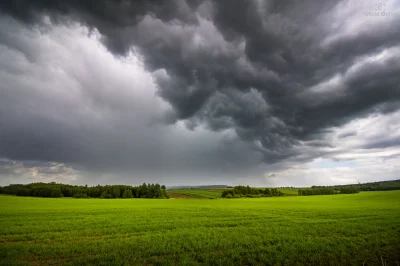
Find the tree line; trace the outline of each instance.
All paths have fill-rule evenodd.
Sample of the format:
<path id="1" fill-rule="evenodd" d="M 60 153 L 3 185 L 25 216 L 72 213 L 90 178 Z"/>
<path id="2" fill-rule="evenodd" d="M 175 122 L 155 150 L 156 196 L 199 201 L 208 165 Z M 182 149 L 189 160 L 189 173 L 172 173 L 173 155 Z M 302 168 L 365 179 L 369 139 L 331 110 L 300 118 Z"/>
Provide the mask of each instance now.
<path id="1" fill-rule="evenodd" d="M 251 197 L 267 197 L 278 196 L 282 196 L 284 195 L 282 192 L 275 188 L 264 188 L 266 189 L 258 188 L 252 188 L 248 186 L 235 186 L 234 188 L 230 190 L 226 190 L 222 192 L 222 197 L 225 198 L 230 198 Z"/>
<path id="2" fill-rule="evenodd" d="M 373 182 L 354 184 L 346 185 L 322 186 L 314 186 L 310 187 L 313 189 L 324 188 L 330 188 L 334 189 L 337 193 L 346 194 L 353 193 L 357 193 L 360 191 L 381 191 L 396 190 L 400 190 L 400 180 L 391 180 L 389 181 L 383 181 Z"/>
<path id="3" fill-rule="evenodd" d="M 168 198 L 165 185 L 143 183 L 141 186 L 114 185 L 106 185 L 102 186 L 100 185 L 89 187 L 91 186 L 78 186 L 63 184 L 53 183 L 42 183 L 20 184 L 13 184 L 8 186 L 0 187 L 0 194 L 5 194 L 21 196 L 46 197 L 50 197 L 54 198 L 63 197 L 88 198 L 104 198 L 108 199 L 117 198 Z"/>
<path id="4" fill-rule="evenodd" d="M 391 180 L 389 181 L 369 182 L 367 183 L 355 184 L 349 185 L 358 187 L 360 191 L 381 191 L 396 190 L 400 190 L 400 180 Z M 346 187 L 346 185 L 344 186 L 333 186 L 334 189 L 340 190 L 341 187 Z"/>
<path id="5" fill-rule="evenodd" d="M 356 186 L 342 186 L 338 189 L 334 189 L 333 187 L 325 186 L 312 186 L 311 188 L 301 189 L 298 190 L 298 195 L 302 196 L 319 195 L 323 195 L 342 194 L 346 194 L 359 193 L 360 189 Z"/>
<path id="6" fill-rule="evenodd" d="M 323 187 L 324 188 L 320 187 L 322 188 L 315 188 L 299 189 L 298 191 L 298 195 L 302 196 L 317 195 L 329 195 L 336 194 L 336 192 L 333 188 Z"/>
<path id="7" fill-rule="evenodd" d="M 340 194 L 348 194 L 359 193 L 360 190 L 359 187 L 355 186 L 342 186 L 344 187 L 340 187 Z"/>

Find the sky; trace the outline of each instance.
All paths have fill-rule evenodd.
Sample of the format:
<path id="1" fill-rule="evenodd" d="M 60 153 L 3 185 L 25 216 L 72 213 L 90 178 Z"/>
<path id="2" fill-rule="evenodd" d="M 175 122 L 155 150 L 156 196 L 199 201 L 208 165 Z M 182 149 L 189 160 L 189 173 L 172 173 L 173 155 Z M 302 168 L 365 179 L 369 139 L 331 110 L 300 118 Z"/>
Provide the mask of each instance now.
<path id="1" fill-rule="evenodd" d="M 167 185 L 202 185 L 301 186 L 346 184 L 400 179 L 400 2 L 395 0 L 377 1 L 344 0 L 340 1 L 304 0 L 272 1 L 190 0 L 151 1 L 107 0 L 17 0 L 0 2 L 0 185 L 39 182 L 57 182 L 73 184 L 124 184 L 159 183 Z"/>

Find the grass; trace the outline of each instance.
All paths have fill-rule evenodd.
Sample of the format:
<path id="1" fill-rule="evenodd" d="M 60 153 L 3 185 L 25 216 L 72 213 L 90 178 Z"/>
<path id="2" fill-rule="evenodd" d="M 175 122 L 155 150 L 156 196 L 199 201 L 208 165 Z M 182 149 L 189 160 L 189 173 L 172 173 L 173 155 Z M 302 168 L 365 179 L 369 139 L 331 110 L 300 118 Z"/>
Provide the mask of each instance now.
<path id="1" fill-rule="evenodd" d="M 187 198 L 206 199 L 212 199 L 221 198 L 221 194 L 226 189 L 174 189 L 170 190 L 167 190 L 168 195 L 172 198 Z"/>
<path id="2" fill-rule="evenodd" d="M 278 188 L 278 190 L 279 190 L 285 194 L 285 195 L 294 196 L 294 195 L 297 196 L 298 194 L 298 189 L 296 188 Z"/>
<path id="3" fill-rule="evenodd" d="M 380 265 L 397 265 L 396 261 L 400 263 L 400 191 L 370 192 L 348 195 L 260 198 L 255 199 L 179 200 L 123 199 L 108 200 L 103 199 L 55 199 L 0 196 L 0 265 L 194 265 L 198 264 L 211 265 Z"/>

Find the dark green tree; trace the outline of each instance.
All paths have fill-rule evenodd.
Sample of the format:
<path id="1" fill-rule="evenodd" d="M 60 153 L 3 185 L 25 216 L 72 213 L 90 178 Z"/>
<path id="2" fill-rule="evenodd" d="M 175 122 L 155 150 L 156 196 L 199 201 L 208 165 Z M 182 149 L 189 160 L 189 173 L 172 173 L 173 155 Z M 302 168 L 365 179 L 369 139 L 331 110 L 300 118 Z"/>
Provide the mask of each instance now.
<path id="1" fill-rule="evenodd" d="M 113 191 L 113 197 L 115 198 L 119 198 L 120 196 L 120 190 L 118 188 L 114 188 Z"/>
<path id="2" fill-rule="evenodd" d="M 124 190 L 124 191 L 122 195 L 122 198 L 131 198 L 133 197 L 132 192 L 132 190 L 128 189 Z"/>

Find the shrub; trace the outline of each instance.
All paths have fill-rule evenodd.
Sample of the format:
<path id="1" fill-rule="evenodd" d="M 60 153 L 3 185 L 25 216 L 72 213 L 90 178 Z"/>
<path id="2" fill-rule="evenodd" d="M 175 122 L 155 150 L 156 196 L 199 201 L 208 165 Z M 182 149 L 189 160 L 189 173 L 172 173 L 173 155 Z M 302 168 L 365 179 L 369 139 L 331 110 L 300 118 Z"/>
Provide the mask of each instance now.
<path id="1" fill-rule="evenodd" d="M 227 195 L 231 195 L 233 198 L 246 197 L 253 198 L 257 198 L 265 196 L 267 197 L 274 196 L 281 196 L 285 195 L 282 192 L 275 188 L 270 189 L 268 188 L 264 189 L 256 188 L 252 188 L 248 186 L 236 186 L 231 190 L 227 190 L 223 191 L 221 196 L 225 198 Z"/>
<path id="2" fill-rule="evenodd" d="M 340 190 L 340 194 L 348 194 L 359 193 L 359 189 L 355 186 L 343 186 L 345 187 L 341 187 Z"/>
<path id="3" fill-rule="evenodd" d="M 313 187 L 315 188 L 305 189 L 300 189 L 298 190 L 298 194 L 302 196 L 317 195 L 330 195 L 335 194 L 335 190 L 333 188 L 325 187 Z"/>
<path id="4" fill-rule="evenodd" d="M 232 198 L 232 193 L 234 193 L 230 190 L 226 190 L 222 192 L 222 197 L 224 197 L 224 198 L 228 196 L 226 195 L 231 195 Z"/>
<path id="5" fill-rule="evenodd" d="M 77 198 L 88 198 L 87 194 L 81 193 L 77 193 L 79 194 L 76 194 L 72 197 Z"/>
<path id="6" fill-rule="evenodd" d="M 30 194 L 30 192 L 28 188 L 18 188 L 16 195 L 19 196 L 29 196 Z"/>

